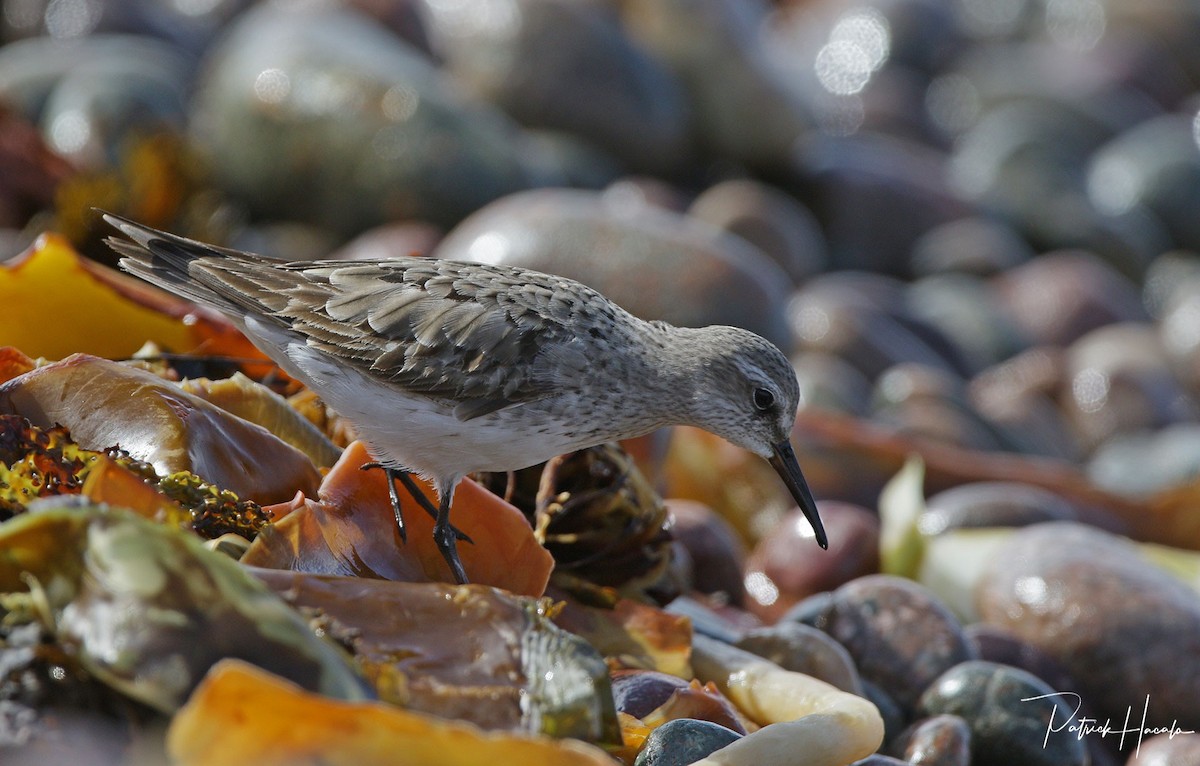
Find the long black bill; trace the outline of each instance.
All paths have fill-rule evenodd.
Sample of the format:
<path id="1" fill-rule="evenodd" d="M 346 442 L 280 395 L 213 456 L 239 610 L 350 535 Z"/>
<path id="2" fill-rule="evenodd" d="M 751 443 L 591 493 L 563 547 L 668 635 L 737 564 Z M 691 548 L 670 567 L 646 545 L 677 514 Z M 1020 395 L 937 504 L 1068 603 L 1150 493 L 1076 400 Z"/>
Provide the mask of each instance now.
<path id="1" fill-rule="evenodd" d="M 813 528 L 817 543 L 824 549 L 828 549 L 828 540 L 819 515 L 815 501 L 804 478 L 790 442 L 786 440 L 772 446 L 774 454 L 768 461 L 781 477 L 800 508 Z"/>

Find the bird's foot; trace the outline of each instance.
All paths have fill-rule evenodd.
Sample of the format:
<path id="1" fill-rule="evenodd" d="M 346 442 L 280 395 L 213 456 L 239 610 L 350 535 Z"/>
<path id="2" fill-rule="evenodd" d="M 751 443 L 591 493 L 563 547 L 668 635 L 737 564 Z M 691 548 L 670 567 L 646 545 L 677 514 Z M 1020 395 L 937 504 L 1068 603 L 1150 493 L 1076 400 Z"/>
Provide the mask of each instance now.
<path id="1" fill-rule="evenodd" d="M 433 536 L 436 544 L 450 568 L 458 585 L 468 584 L 468 579 L 457 551 L 457 541 L 459 533 L 448 521 L 448 508 L 445 512 L 439 512 L 433 531 Z"/>

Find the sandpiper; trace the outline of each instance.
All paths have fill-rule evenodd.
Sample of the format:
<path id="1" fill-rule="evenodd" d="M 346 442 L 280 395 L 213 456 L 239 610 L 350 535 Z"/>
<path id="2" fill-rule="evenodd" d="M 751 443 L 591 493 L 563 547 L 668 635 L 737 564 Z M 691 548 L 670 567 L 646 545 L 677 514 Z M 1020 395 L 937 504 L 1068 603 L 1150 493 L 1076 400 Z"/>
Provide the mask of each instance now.
<path id="1" fill-rule="evenodd" d="M 567 278 L 515 267 L 407 257 L 378 261 L 284 261 L 203 244 L 108 214 L 103 217 L 130 239 L 108 238 L 124 269 L 164 289 L 227 315 L 258 348 L 352 422 L 388 475 L 397 523 L 404 532 L 393 480 L 399 477 L 436 519 L 433 537 L 458 583 L 468 581 L 455 546 L 461 535 L 448 520 L 455 485 L 469 472 L 518 470 L 564 453 L 678 424 L 696 425 L 769 460 L 812 525 L 818 544 L 827 548 L 826 534 L 789 440 L 798 404 L 798 384 L 792 367 L 778 348 L 754 333 L 735 327 L 681 328 L 633 316 L 592 289 Z M 440 502 L 435 510 L 406 478 L 411 471 L 432 481 Z"/>

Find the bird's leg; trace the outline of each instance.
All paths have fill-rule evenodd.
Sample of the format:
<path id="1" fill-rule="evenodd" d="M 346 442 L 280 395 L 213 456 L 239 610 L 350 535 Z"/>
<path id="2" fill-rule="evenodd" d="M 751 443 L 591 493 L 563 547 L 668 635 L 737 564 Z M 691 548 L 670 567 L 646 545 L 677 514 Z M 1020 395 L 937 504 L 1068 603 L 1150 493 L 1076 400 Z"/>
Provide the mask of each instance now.
<path id="1" fill-rule="evenodd" d="M 378 468 L 384 470 L 388 480 L 389 495 L 402 541 L 406 541 L 406 529 L 402 517 L 401 506 L 394 482 L 398 478 L 415 502 L 434 519 L 438 519 L 438 510 L 412 479 L 409 472 L 389 467 L 377 462 L 368 462 L 359 467 L 363 470 Z M 452 526 L 450 527 L 457 539 L 473 544 L 473 540 L 465 533 Z"/>
<path id="2" fill-rule="evenodd" d="M 436 521 L 439 517 L 439 508 L 435 507 L 425 494 L 420 490 L 407 472 L 397 471 L 397 476 L 416 502 Z M 449 526 L 457 540 L 473 543 L 470 537 L 457 528 Z"/>
<path id="3" fill-rule="evenodd" d="M 388 467 L 378 462 L 367 462 L 360 466 L 360 470 L 368 470 L 376 468 L 380 468 L 384 471 L 387 478 L 388 492 L 399 534 L 402 542 L 407 543 L 407 531 L 403 519 L 400 501 L 396 489 L 394 480 L 398 474 L 404 479 L 409 478 L 404 473 Z"/>
<path id="4" fill-rule="evenodd" d="M 451 569 L 457 583 L 463 585 L 469 582 L 458 554 L 456 544 L 459 533 L 449 522 L 449 516 L 450 506 L 453 494 L 453 484 L 449 489 L 439 492 L 440 498 L 440 503 L 436 513 L 436 519 L 433 530 L 433 537 L 445 560 Z"/>

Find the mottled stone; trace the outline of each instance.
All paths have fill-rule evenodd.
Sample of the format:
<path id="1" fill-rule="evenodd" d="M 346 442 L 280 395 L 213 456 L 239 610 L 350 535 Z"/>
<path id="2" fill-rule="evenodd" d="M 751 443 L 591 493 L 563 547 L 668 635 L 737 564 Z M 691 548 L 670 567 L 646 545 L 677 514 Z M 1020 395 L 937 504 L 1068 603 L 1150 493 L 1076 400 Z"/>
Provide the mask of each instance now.
<path id="1" fill-rule="evenodd" d="M 872 418 L 900 433 L 957 445 L 977 450 L 994 451 L 1007 447 L 1002 434 L 975 413 L 969 403 L 964 381 L 952 372 L 918 363 L 901 363 L 884 371 L 876 380 Z"/>
<path id="2" fill-rule="evenodd" d="M 1078 517 L 1072 505 L 1057 494 L 1032 485 L 1015 482 L 973 482 L 948 489 L 934 495 L 927 500 L 926 507 L 918 521 L 918 525 L 923 534 L 932 535 L 951 529 L 996 526 L 1012 527 L 1025 526 L 1043 521 L 1072 520 Z"/>
<path id="3" fill-rule="evenodd" d="M 646 739 L 634 762 L 635 766 L 686 766 L 702 759 L 741 738 L 740 734 L 711 722 L 689 719 L 675 719 L 655 728 Z"/>
<path id="4" fill-rule="evenodd" d="M 1124 214 L 1134 210 L 1153 217 L 1167 229 L 1175 247 L 1200 248 L 1200 223 L 1194 213 L 1200 202 L 1200 155 L 1197 151 L 1193 114 L 1170 114 L 1147 120 L 1125 131 L 1095 153 L 1088 168 L 1087 187 L 1090 198 L 1098 209 L 1110 214 Z"/>
<path id="5" fill-rule="evenodd" d="M 1070 716 L 1070 704 L 1054 696 L 1055 692 L 1043 681 L 1019 668 L 973 659 L 954 666 L 934 681 L 920 698 L 918 709 L 924 715 L 952 714 L 961 717 L 969 725 L 973 766 L 1008 766 L 1016 762 L 1030 766 L 1086 766 L 1088 762 L 1086 750 L 1081 740 L 1065 729 L 1047 734 L 1048 727 L 1059 724 Z"/>
<path id="6" fill-rule="evenodd" d="M 213 160 L 214 179 L 222 190 L 245 203 L 257 217 L 314 222 L 347 237 L 385 221 L 415 218 L 449 226 L 488 201 L 539 182 L 552 181 L 515 123 L 489 104 L 466 98 L 417 50 L 369 18 L 351 10 L 317 4 L 266 4 L 241 14 L 211 52 L 193 98 L 191 133 Z"/>
<path id="7" fill-rule="evenodd" d="M 691 565 L 692 586 L 699 592 L 707 594 L 723 594 L 733 605 L 741 605 L 744 598 L 742 570 L 747 553 L 746 547 L 729 523 L 709 507 L 698 502 L 680 499 L 667 499 L 665 502 L 673 520 L 672 535 L 686 549 Z"/>
<path id="8" fill-rule="evenodd" d="M 611 10 L 600 5 L 559 0 L 515 0 L 506 6 L 423 1 L 432 44 L 449 70 L 477 94 L 500 107 L 526 126 L 569 132 L 592 143 L 624 161 L 632 169 L 664 173 L 679 172 L 690 152 L 689 107 L 681 86 L 663 65 L 630 41 Z M 489 13 L 499 17 L 488 23 L 478 18 Z"/>
<path id="9" fill-rule="evenodd" d="M 1062 393 L 1063 408 L 1084 445 L 1096 445 L 1116 435 L 1152 431 L 1174 422 L 1195 419 L 1200 407 L 1175 379 L 1155 326 L 1145 322 L 1125 322 L 1107 325 L 1092 331 L 1075 341 L 1067 351 L 1065 389 Z"/>
<path id="10" fill-rule="evenodd" d="M 878 685 L 906 709 L 911 709 L 930 682 L 951 667 L 974 656 L 957 619 L 929 590 L 909 580 L 887 575 L 874 575 L 857 579 L 828 594 L 815 596 L 799 604 L 787 616 L 826 631 L 848 650 L 864 680 Z"/>
<path id="11" fill-rule="evenodd" d="M 900 705 L 892 696 L 875 684 L 863 680 L 862 685 L 865 698 L 871 702 L 877 709 L 884 723 L 884 743 L 889 742 L 899 737 L 911 717 L 911 712 Z"/>
<path id="12" fill-rule="evenodd" d="M 910 271 L 917 276 L 951 273 L 967 274 L 983 277 L 998 274 L 1031 260 L 1035 254 L 1033 248 L 1011 227 L 997 220 L 979 217 L 968 217 L 946 223 L 931 229 L 914 242 L 910 262 Z"/>
<path id="13" fill-rule="evenodd" d="M 883 135 L 859 135 L 842 137 L 814 136 L 800 145 L 795 154 L 794 170 L 798 195 L 823 223 L 834 268 L 871 270 L 897 274 L 905 272 L 909 255 L 916 241 L 932 228 L 973 213 L 971 207 L 945 182 L 944 155 L 926 146 Z"/>
<path id="14" fill-rule="evenodd" d="M 745 239 L 778 263 L 797 284 L 819 272 L 825 267 L 828 258 L 826 245 L 818 222 L 811 212 L 794 198 L 775 188 L 749 178 L 717 183 L 699 195 L 688 210 L 689 214 Z"/>
<path id="15" fill-rule="evenodd" d="M 1142 295 L 1143 303 L 1151 317 L 1160 321 L 1164 320 L 1169 311 L 1180 301 L 1196 295 L 1197 286 L 1200 282 L 1200 254 L 1190 250 L 1173 250 L 1162 254 L 1151 263 L 1145 274 L 1142 285 Z"/>
<path id="16" fill-rule="evenodd" d="M 1062 664 L 1041 650 L 1016 636 L 1007 629 L 987 623 L 976 623 L 965 627 L 964 632 L 979 659 L 1020 668 L 1038 677 L 1054 689 L 1069 689 L 1075 686 L 1074 680 Z"/>
<path id="17" fill-rule="evenodd" d="M 855 415 L 865 415 L 869 410 L 871 391 L 871 383 L 863 373 L 840 357 L 823 351 L 811 351 L 798 354 L 793 360 L 800 388 L 800 409 L 811 408 L 829 410 Z"/>
<path id="18" fill-rule="evenodd" d="M 286 260 L 314 260 L 329 257 L 338 244 L 338 239 L 327 230 L 299 222 L 286 222 L 279 221 L 249 225 L 236 231 L 226 245 L 234 249 Z"/>
<path id="19" fill-rule="evenodd" d="M 785 160 L 798 138 L 813 126 L 806 107 L 759 52 L 758 30 L 766 17 L 765 5 L 728 0 L 633 0 L 621 4 L 621 18 L 630 35 L 653 55 L 665 62 L 686 87 L 699 145 L 709 153 L 768 168 Z"/>
<path id="20" fill-rule="evenodd" d="M 426 255 L 434 250 L 443 233 L 439 228 L 431 224 L 413 221 L 387 224 L 367 230 L 325 257 L 337 260 L 380 260 L 399 256 Z"/>
<path id="21" fill-rule="evenodd" d="M 857 505 L 834 501 L 821 501 L 819 507 L 830 545 L 821 555 L 807 555 L 803 552 L 813 544 L 813 530 L 807 519 L 798 509 L 789 513 L 761 538 L 746 560 L 744 581 L 747 609 L 767 622 L 773 622 L 799 601 L 816 593 L 831 590 L 858 577 L 876 572 L 879 568 L 879 521 L 877 515 Z"/>
<path id="22" fill-rule="evenodd" d="M 964 41 L 955 9 L 935 0 L 870 0 L 859 3 L 809 3 L 777 5 L 764 26 L 762 47 L 767 59 L 785 75 L 791 88 L 798 93 L 824 131 L 840 136 L 857 132 L 899 135 L 919 139 L 924 143 L 939 142 L 924 106 L 923 93 L 932 71 L 941 69 Z"/>
<path id="23" fill-rule="evenodd" d="M 763 627 L 761 620 L 746 611 L 721 603 L 719 599 L 708 599 L 698 598 L 696 594 L 685 594 L 674 599 L 665 607 L 665 611 L 677 615 L 688 617 L 692 624 L 695 633 L 711 637 L 726 643 L 735 643 L 745 632 Z"/>
<path id="24" fill-rule="evenodd" d="M 969 383 L 969 396 L 977 411 L 1005 432 L 1017 451 L 1062 458 L 1074 462 L 1082 458 L 1083 450 L 1058 406 L 1057 399 L 1065 373 L 1064 355 L 1058 348 L 1036 347 L 1022 352 L 981 372 Z"/>
<path id="25" fill-rule="evenodd" d="M 1200 735 L 1179 733 L 1172 736 L 1171 732 L 1167 732 L 1143 739 L 1140 744 L 1140 751 L 1130 755 L 1125 766 L 1200 766 Z"/>
<path id="26" fill-rule="evenodd" d="M 995 283 L 997 297 L 1011 320 L 1021 331 L 1031 345 L 1066 346 L 1089 331 L 1110 323 L 1122 321 L 1145 321 L 1146 315 L 1136 286 L 1093 254 L 1082 251 L 1062 251 L 1044 255 L 1005 273 Z"/>
<path id="27" fill-rule="evenodd" d="M 966 721 L 957 715 L 937 715 L 914 722 L 888 748 L 902 757 L 904 761 L 915 766 L 971 766 L 971 731 Z"/>
<path id="28" fill-rule="evenodd" d="M 1015 532 L 995 554 L 976 589 L 976 602 L 983 620 L 1006 628 L 1064 665 L 1078 684 L 1075 690 L 1101 719 L 1123 720 L 1129 708 L 1140 709 L 1147 694 L 1150 698 L 1148 722 L 1165 724 L 1174 719 L 1185 728 L 1200 729 L 1200 615 L 1200 597 L 1184 583 L 1145 560 L 1128 540 L 1074 522 L 1038 524 Z"/>
<path id="29" fill-rule="evenodd" d="M 834 272 L 811 280 L 787 303 L 787 319 L 796 338 L 798 348 L 805 352 L 823 352 L 840 357 L 872 380 L 897 363 L 913 362 L 961 375 L 966 367 L 955 356 L 954 346 L 940 332 L 908 313 L 904 305 L 904 284 L 883 275 L 854 272 Z"/>
<path id="30" fill-rule="evenodd" d="M 819 679 L 850 693 L 863 696 L 863 688 L 853 661 L 844 648 L 823 631 L 795 622 L 781 622 L 772 626 L 755 629 L 747 632 L 735 643 L 737 647 L 768 659 L 786 670 L 802 673 Z"/>
<path id="31" fill-rule="evenodd" d="M 998 303 L 988 281 L 970 274 L 947 273 L 926 277 L 911 284 L 905 292 L 905 308 L 914 316 L 940 331 L 954 345 L 958 355 L 966 362 L 968 374 L 974 374 L 1011 356 L 1023 348 L 1022 336 Z"/>
<path id="32" fill-rule="evenodd" d="M 1031 87 L 1015 82 L 1014 72 L 1030 73 L 1029 63 L 1013 60 L 1021 56 L 1032 59 L 1058 46 L 1023 44 L 991 48 L 988 53 L 1001 52 L 990 63 L 1008 81 L 999 85 L 1009 91 L 984 94 L 977 87 L 970 96 L 981 100 L 992 98 L 994 103 L 980 104 L 978 116 L 956 141 L 948 170 L 954 186 L 967 197 L 999 213 L 1031 241 L 1047 249 L 1080 248 L 1097 252 L 1129 274 L 1140 274 L 1149 260 L 1171 244 L 1161 225 L 1146 216 L 1098 208 L 1089 197 L 1086 167 L 1096 150 L 1148 112 L 1137 97 L 1124 99 L 1120 107 L 1081 94 L 1091 86 L 1051 93 L 1036 84 Z M 959 81 L 968 88 L 990 75 L 976 70 Z M 1056 66 L 1077 71 L 1058 48 Z M 1044 72 L 1030 79 L 1045 81 Z"/>
<path id="33" fill-rule="evenodd" d="M 1200 424 L 1188 422 L 1169 425 L 1155 432 L 1137 433 L 1114 437 L 1098 446 L 1086 466 L 1088 477 L 1097 485 L 1113 492 L 1133 498 L 1146 498 L 1158 492 L 1190 482 L 1200 473 Z"/>
<path id="34" fill-rule="evenodd" d="M 186 124 L 188 90 L 194 64 L 182 51 L 154 38 L 122 35 L 98 35 L 69 40 L 44 37 L 25 40 L 0 47 L 0 97 L 30 119 L 38 121 L 48 147 L 80 169 L 99 170 L 118 165 L 132 138 L 160 131 L 179 132 Z"/>

